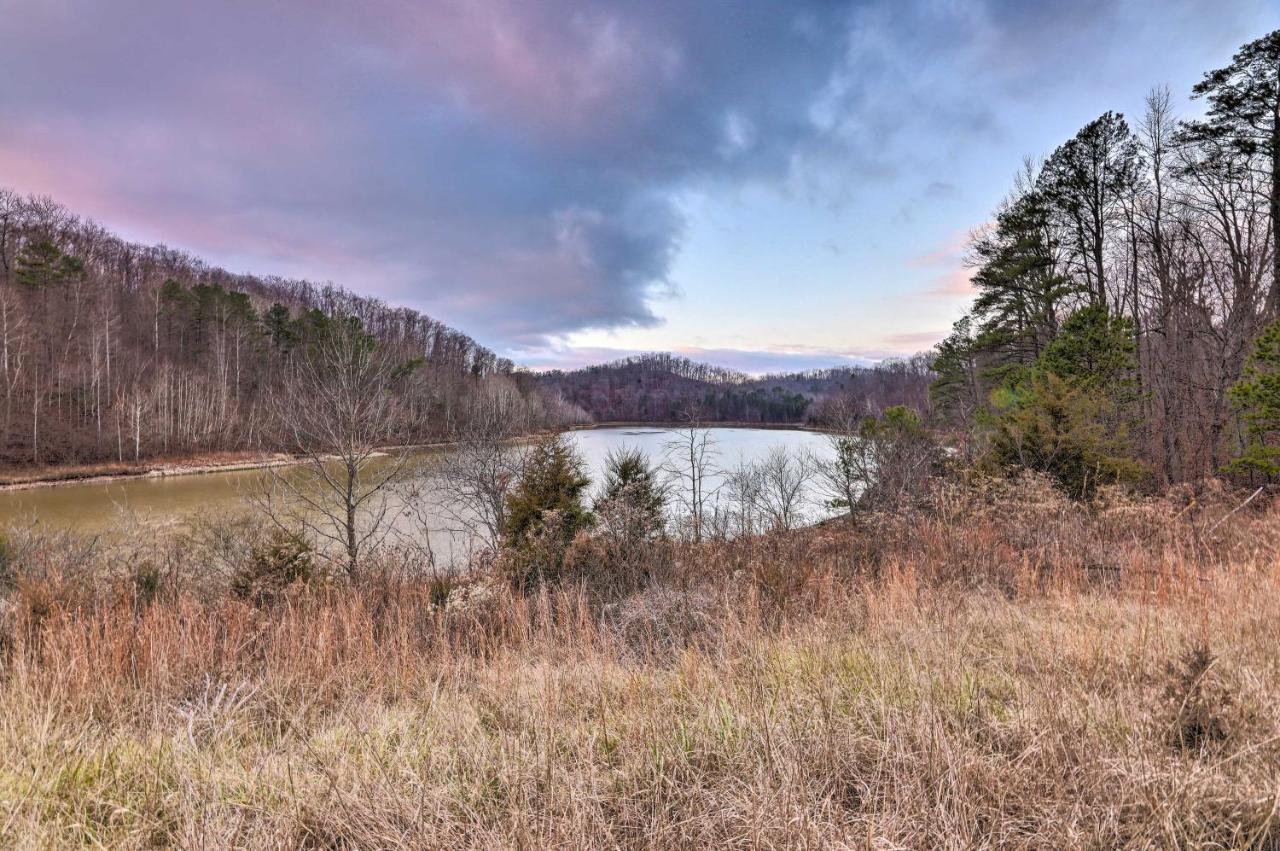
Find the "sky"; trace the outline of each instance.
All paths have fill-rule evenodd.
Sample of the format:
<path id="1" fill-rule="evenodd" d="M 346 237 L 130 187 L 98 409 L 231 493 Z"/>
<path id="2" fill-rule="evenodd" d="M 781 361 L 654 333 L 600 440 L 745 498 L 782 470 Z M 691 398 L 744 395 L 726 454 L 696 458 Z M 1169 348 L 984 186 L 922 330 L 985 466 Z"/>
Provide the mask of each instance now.
<path id="1" fill-rule="evenodd" d="M 1280 0 L 970 0 L 361 0 L 229 0 L 196 4 L 161 0 L 0 0 L 0 186 L 51 197 L 130 239 L 179 247 L 232 270 L 325 280 L 429 313 L 526 366 L 571 367 L 661 349 L 755 373 L 875 361 L 926 350 L 944 335 L 971 299 L 963 257 L 968 234 L 989 219 L 1025 155 L 1042 156 L 1109 108 L 1137 120 L 1149 89 L 1167 84 L 1186 115 L 1202 108 L 1186 97 L 1204 71 L 1224 65 L 1238 46 L 1280 26 Z"/>

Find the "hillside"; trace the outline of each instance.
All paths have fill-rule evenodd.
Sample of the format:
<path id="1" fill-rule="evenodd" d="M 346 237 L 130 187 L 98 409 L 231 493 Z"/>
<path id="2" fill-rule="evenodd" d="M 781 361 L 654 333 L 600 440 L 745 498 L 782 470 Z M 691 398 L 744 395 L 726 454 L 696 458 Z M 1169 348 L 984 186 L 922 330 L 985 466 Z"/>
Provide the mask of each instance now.
<path id="1" fill-rule="evenodd" d="M 653 353 L 571 371 L 551 371 L 540 376 L 544 386 L 600 422 L 667 422 L 679 419 L 695 408 L 702 419 L 713 422 L 781 423 L 813 422 L 822 419 L 824 407 L 836 400 L 848 401 L 858 410 L 877 411 L 891 405 L 906 404 L 923 411 L 927 408 L 930 373 L 922 358 L 890 362 L 872 368 L 848 367 L 754 376 L 664 353 Z"/>
<path id="2" fill-rule="evenodd" d="M 354 316 L 368 333 L 418 367 L 401 390 L 413 440 L 438 437 L 466 416 L 467 399 L 481 389 L 501 388 L 519 397 L 523 415 L 539 421 L 550 417 L 533 382 L 461 331 L 413 310 L 392 306 L 330 284 L 229 272 L 176 249 L 130 243 L 46 198 L 23 197 L 0 188 L 0 466 L 11 467 L 141 459 L 263 447 L 264 401 L 301 349 L 335 317 Z"/>

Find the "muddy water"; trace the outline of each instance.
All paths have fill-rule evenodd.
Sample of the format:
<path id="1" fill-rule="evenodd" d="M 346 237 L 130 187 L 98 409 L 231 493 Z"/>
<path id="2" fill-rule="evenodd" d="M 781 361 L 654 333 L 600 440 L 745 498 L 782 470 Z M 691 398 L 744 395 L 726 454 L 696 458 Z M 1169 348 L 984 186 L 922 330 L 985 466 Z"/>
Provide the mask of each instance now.
<path id="1" fill-rule="evenodd" d="M 272 472 L 262 470 L 243 470 L 205 474 L 68 484 L 24 490 L 0 492 L 0 527 L 36 523 L 51 528 L 106 535 L 137 529 L 137 523 L 169 525 L 252 509 L 248 498 L 270 481 Z M 824 436 L 805 431 L 716 428 L 710 430 L 716 453 L 715 466 L 724 469 L 759 459 L 776 446 L 795 452 L 830 453 Z M 642 448 L 655 462 L 662 457 L 672 434 L 656 428 L 609 428 L 574 432 L 570 435 L 582 454 L 593 480 L 598 483 L 608 452 L 624 446 Z M 427 538 L 444 560 L 452 560 L 469 545 L 456 534 L 443 531 L 439 514 L 428 510 L 423 517 L 398 519 L 397 526 L 403 534 Z M 428 471 L 433 457 L 446 450 L 428 450 L 414 457 Z M 713 492 L 721 477 L 714 477 L 707 490 Z"/>

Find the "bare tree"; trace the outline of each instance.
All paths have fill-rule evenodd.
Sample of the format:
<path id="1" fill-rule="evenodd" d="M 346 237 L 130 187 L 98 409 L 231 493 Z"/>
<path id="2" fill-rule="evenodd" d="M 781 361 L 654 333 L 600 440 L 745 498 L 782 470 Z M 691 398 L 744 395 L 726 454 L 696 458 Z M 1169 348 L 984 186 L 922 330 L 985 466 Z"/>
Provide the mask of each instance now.
<path id="1" fill-rule="evenodd" d="M 707 511 L 719 488 L 715 482 L 719 450 L 697 407 L 690 406 L 681 414 L 681 426 L 671 429 L 664 448 L 666 452 L 662 467 L 669 480 L 671 499 L 681 510 L 689 526 L 690 533 L 695 541 L 701 541 L 708 520 Z"/>
<path id="2" fill-rule="evenodd" d="M 762 528 L 761 518 L 762 480 L 760 467 L 742 458 L 736 466 L 725 472 L 723 489 L 725 494 L 724 502 L 717 504 L 711 524 L 713 536 L 724 538 L 738 535 L 747 536 L 758 534 Z"/>
<path id="3" fill-rule="evenodd" d="M 476 540 L 492 551 L 498 548 L 506 520 L 507 496 L 520 477 L 529 448 L 515 441 L 529 429 L 524 402 L 516 391 L 505 383 L 495 383 L 476 394 L 469 404 L 466 418 L 453 434 L 453 445 L 442 454 L 427 476 L 414 484 L 408 501 L 423 525 L 430 526 L 440 517 L 446 525 L 444 531 L 465 535 L 469 545 Z"/>
<path id="4" fill-rule="evenodd" d="M 386 537 L 399 510 L 391 489 L 408 471 L 409 452 L 403 448 L 403 428 L 392 386 L 403 377 L 404 366 L 388 347 L 378 346 L 353 318 L 336 321 L 293 366 L 272 399 L 277 439 L 302 462 L 295 467 L 273 468 L 268 491 L 256 500 L 280 526 L 302 527 L 341 549 L 349 578 L 358 578 L 365 547 Z"/>
<path id="5" fill-rule="evenodd" d="M 758 471 L 760 485 L 759 502 L 763 517 L 771 530 L 792 530 L 807 522 L 809 501 L 809 488 L 816 474 L 810 458 L 803 454 L 793 454 L 781 446 L 775 446 L 755 465 Z"/>

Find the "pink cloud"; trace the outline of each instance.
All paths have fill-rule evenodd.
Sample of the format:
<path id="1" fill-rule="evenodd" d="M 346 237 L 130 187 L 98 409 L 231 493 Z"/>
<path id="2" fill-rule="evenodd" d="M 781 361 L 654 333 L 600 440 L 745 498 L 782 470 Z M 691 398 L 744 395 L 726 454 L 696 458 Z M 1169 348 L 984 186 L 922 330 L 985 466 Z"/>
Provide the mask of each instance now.
<path id="1" fill-rule="evenodd" d="M 891 346 L 903 347 L 913 352 L 929 348 L 941 341 L 947 335 L 947 331 L 922 331 L 888 335 L 882 339 Z"/>
<path id="2" fill-rule="evenodd" d="M 971 281 L 973 271 L 966 265 L 965 254 L 972 239 L 972 231 L 955 231 L 932 250 L 908 259 L 907 265 L 914 268 L 934 271 L 932 286 L 922 294 L 928 298 L 953 299 L 971 296 L 974 291 Z"/>
<path id="3" fill-rule="evenodd" d="M 940 298 L 959 298 L 972 296 L 975 292 L 971 279 L 973 272 L 969 268 L 960 267 L 940 275 L 934 279 L 935 286 L 927 291 L 927 295 Z"/>
<path id="4" fill-rule="evenodd" d="M 908 264 L 914 268 L 929 268 L 941 265 L 951 265 L 962 258 L 970 240 L 970 233 L 966 231 L 955 231 L 941 243 L 931 250 L 916 256 L 908 260 Z"/>
<path id="5" fill-rule="evenodd" d="M 674 40 L 664 37 L 650 17 L 641 13 L 624 16 L 604 10 L 552 8 L 508 0 L 448 0 L 432 3 L 402 5 L 372 21 L 363 16 L 340 23 L 376 45 L 365 58 L 409 72 L 406 80 L 436 92 L 444 85 L 465 105 L 500 119 L 514 121 L 552 139 L 617 132 L 647 113 L 665 85 L 678 78 L 684 59 Z"/>

